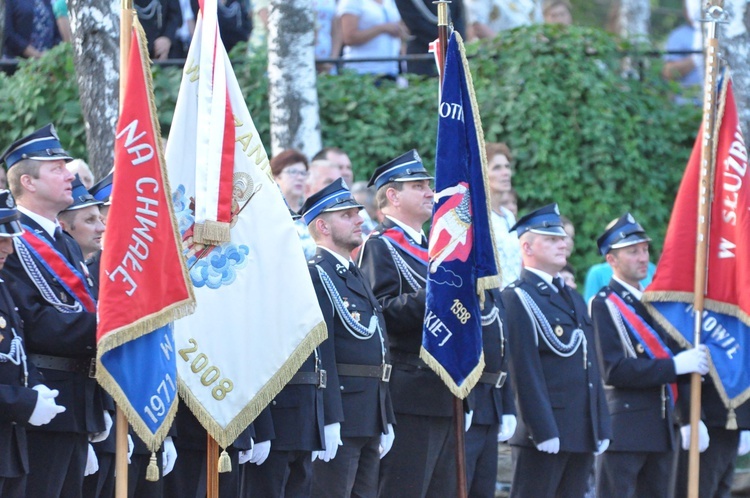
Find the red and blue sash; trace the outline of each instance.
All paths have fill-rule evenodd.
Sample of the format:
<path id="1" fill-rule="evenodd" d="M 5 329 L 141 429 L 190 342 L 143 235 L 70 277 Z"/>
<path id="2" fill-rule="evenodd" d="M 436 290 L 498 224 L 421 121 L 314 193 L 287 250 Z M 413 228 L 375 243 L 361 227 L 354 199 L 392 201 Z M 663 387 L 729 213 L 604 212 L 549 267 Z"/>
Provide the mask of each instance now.
<path id="1" fill-rule="evenodd" d="M 616 293 L 612 292 L 607 298 L 610 302 L 614 304 L 632 333 L 643 347 L 649 357 L 657 359 L 671 359 L 673 355 L 670 349 L 665 345 L 660 336 L 634 309 L 619 297 Z M 676 383 L 670 383 L 669 388 L 672 404 L 677 400 L 678 393 Z"/>
<path id="2" fill-rule="evenodd" d="M 34 229 L 24 225 L 24 232 L 20 239 L 28 249 L 52 276 L 64 287 L 65 291 L 77 300 L 87 312 L 96 313 L 96 303 L 90 292 L 84 276 L 75 268 L 67 260 L 60 252 L 55 249 L 47 239 L 36 234 Z"/>
<path id="3" fill-rule="evenodd" d="M 426 265 L 428 264 L 428 250 L 420 245 L 414 242 L 409 238 L 401 227 L 396 226 L 385 230 L 382 235 L 395 245 L 418 261 Z"/>

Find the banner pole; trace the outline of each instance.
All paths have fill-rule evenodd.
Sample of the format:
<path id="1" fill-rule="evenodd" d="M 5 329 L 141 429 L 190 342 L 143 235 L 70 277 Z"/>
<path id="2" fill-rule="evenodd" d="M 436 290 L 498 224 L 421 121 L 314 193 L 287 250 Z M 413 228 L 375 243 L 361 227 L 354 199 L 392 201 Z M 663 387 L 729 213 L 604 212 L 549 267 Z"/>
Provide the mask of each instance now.
<path id="1" fill-rule="evenodd" d="M 694 280 L 694 331 L 693 346 L 698 347 L 701 343 L 701 336 L 707 276 L 707 252 L 710 223 L 710 208 L 715 165 L 714 146 L 716 95 L 718 67 L 718 39 L 716 33 L 716 24 L 723 11 L 715 2 L 707 9 L 708 19 L 705 60 L 704 99 L 703 110 L 700 179 L 699 183 L 698 218 Z M 693 372 L 691 379 L 690 425 L 691 430 L 688 471 L 688 498 L 698 498 L 700 462 L 698 428 L 700 421 L 701 399 L 701 375 Z"/>
<path id="2" fill-rule="evenodd" d="M 207 498 L 219 498 L 219 474 L 218 461 L 219 457 L 218 446 L 218 442 L 207 433 L 207 454 L 206 458 L 207 480 Z"/>
<path id="3" fill-rule="evenodd" d="M 128 420 L 120 407 L 116 405 L 115 464 L 115 498 L 127 498 L 128 494 Z M 127 62 L 129 57 L 131 41 L 132 21 L 132 0 L 122 0 L 121 4 L 120 23 L 120 61 L 119 66 L 120 70 L 119 89 L 119 108 L 121 112 L 124 99 L 128 68 Z"/>
<path id="4" fill-rule="evenodd" d="M 132 0 L 122 0 L 121 8 L 120 29 L 120 60 L 119 65 L 120 71 L 119 96 L 120 94 L 119 105 L 121 110 L 123 103 L 123 98 L 125 94 L 125 82 L 127 81 L 128 65 L 128 61 L 130 50 L 131 41 L 132 21 L 133 9 Z"/>
<path id="5" fill-rule="evenodd" d="M 456 438 L 456 456 L 457 490 L 456 496 L 459 498 L 467 498 L 467 485 L 465 454 L 465 436 L 464 419 L 463 400 L 458 397 L 454 396 L 453 402 L 454 427 Z M 438 32 L 439 48 L 438 52 L 439 86 L 441 92 L 444 73 L 446 54 L 448 42 L 448 4 L 452 2 L 445 0 L 438 0 L 433 2 L 437 7 L 437 14 L 438 20 L 437 24 Z"/>

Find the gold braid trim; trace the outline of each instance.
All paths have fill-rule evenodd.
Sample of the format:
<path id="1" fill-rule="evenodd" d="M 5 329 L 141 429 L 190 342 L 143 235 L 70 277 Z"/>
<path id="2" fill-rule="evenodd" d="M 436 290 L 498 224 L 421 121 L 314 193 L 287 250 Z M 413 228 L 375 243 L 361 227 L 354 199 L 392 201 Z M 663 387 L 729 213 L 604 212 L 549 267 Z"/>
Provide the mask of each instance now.
<path id="1" fill-rule="evenodd" d="M 456 384 L 454 380 L 441 364 L 422 346 L 420 349 L 420 357 L 441 379 L 455 396 L 461 399 L 465 399 L 478 382 L 484 370 L 485 365 L 484 358 L 484 353 L 480 354 L 479 362 L 466 378 L 461 385 Z"/>
<path id="2" fill-rule="evenodd" d="M 230 446 L 235 440 L 286 385 L 301 366 L 313 352 L 316 347 L 328 337 L 326 323 L 321 320 L 308 334 L 276 373 L 225 428 L 220 426 L 194 395 L 183 381 L 179 378 L 179 391 L 182 399 L 211 437 L 213 437 L 222 448 Z"/>

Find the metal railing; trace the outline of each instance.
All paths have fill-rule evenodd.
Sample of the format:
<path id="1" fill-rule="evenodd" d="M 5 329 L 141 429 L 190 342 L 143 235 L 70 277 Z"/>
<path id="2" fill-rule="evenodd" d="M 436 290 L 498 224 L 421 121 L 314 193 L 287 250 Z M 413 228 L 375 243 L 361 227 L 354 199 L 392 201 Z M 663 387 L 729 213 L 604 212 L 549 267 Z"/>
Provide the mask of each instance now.
<path id="1" fill-rule="evenodd" d="M 434 61 L 433 54 L 413 54 L 394 57 L 340 58 L 322 58 L 316 59 L 316 63 L 323 64 L 332 64 L 336 66 L 339 71 L 347 65 L 352 63 L 375 62 L 425 62 Z M 702 54 L 702 51 L 663 51 L 653 50 L 642 52 L 623 52 L 622 56 L 638 56 L 648 58 L 661 58 L 666 55 L 686 55 Z M 0 70 L 8 74 L 12 74 L 17 68 L 20 61 L 16 59 L 1 58 L 0 61 Z M 168 59 L 152 61 L 153 65 L 161 67 L 183 67 L 185 63 L 186 59 Z M 238 62 L 241 64 L 244 62 L 241 58 Z"/>

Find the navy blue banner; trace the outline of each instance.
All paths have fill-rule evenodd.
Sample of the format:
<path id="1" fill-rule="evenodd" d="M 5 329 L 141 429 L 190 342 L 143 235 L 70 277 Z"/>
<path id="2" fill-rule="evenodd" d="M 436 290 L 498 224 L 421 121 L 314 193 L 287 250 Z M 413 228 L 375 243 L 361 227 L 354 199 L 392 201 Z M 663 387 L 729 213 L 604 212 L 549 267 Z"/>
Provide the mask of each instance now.
<path id="1" fill-rule="evenodd" d="M 484 366 L 482 347 L 480 301 L 485 289 L 498 287 L 500 282 L 490 225 L 490 213 L 486 183 L 486 161 L 484 157 L 484 139 L 471 79 L 460 35 L 454 31 L 448 44 L 439 110 L 435 183 L 435 201 L 428 253 L 429 257 L 425 315 L 421 356 L 430 367 L 437 372 L 455 395 L 462 398 L 469 393 L 480 377 Z"/>

